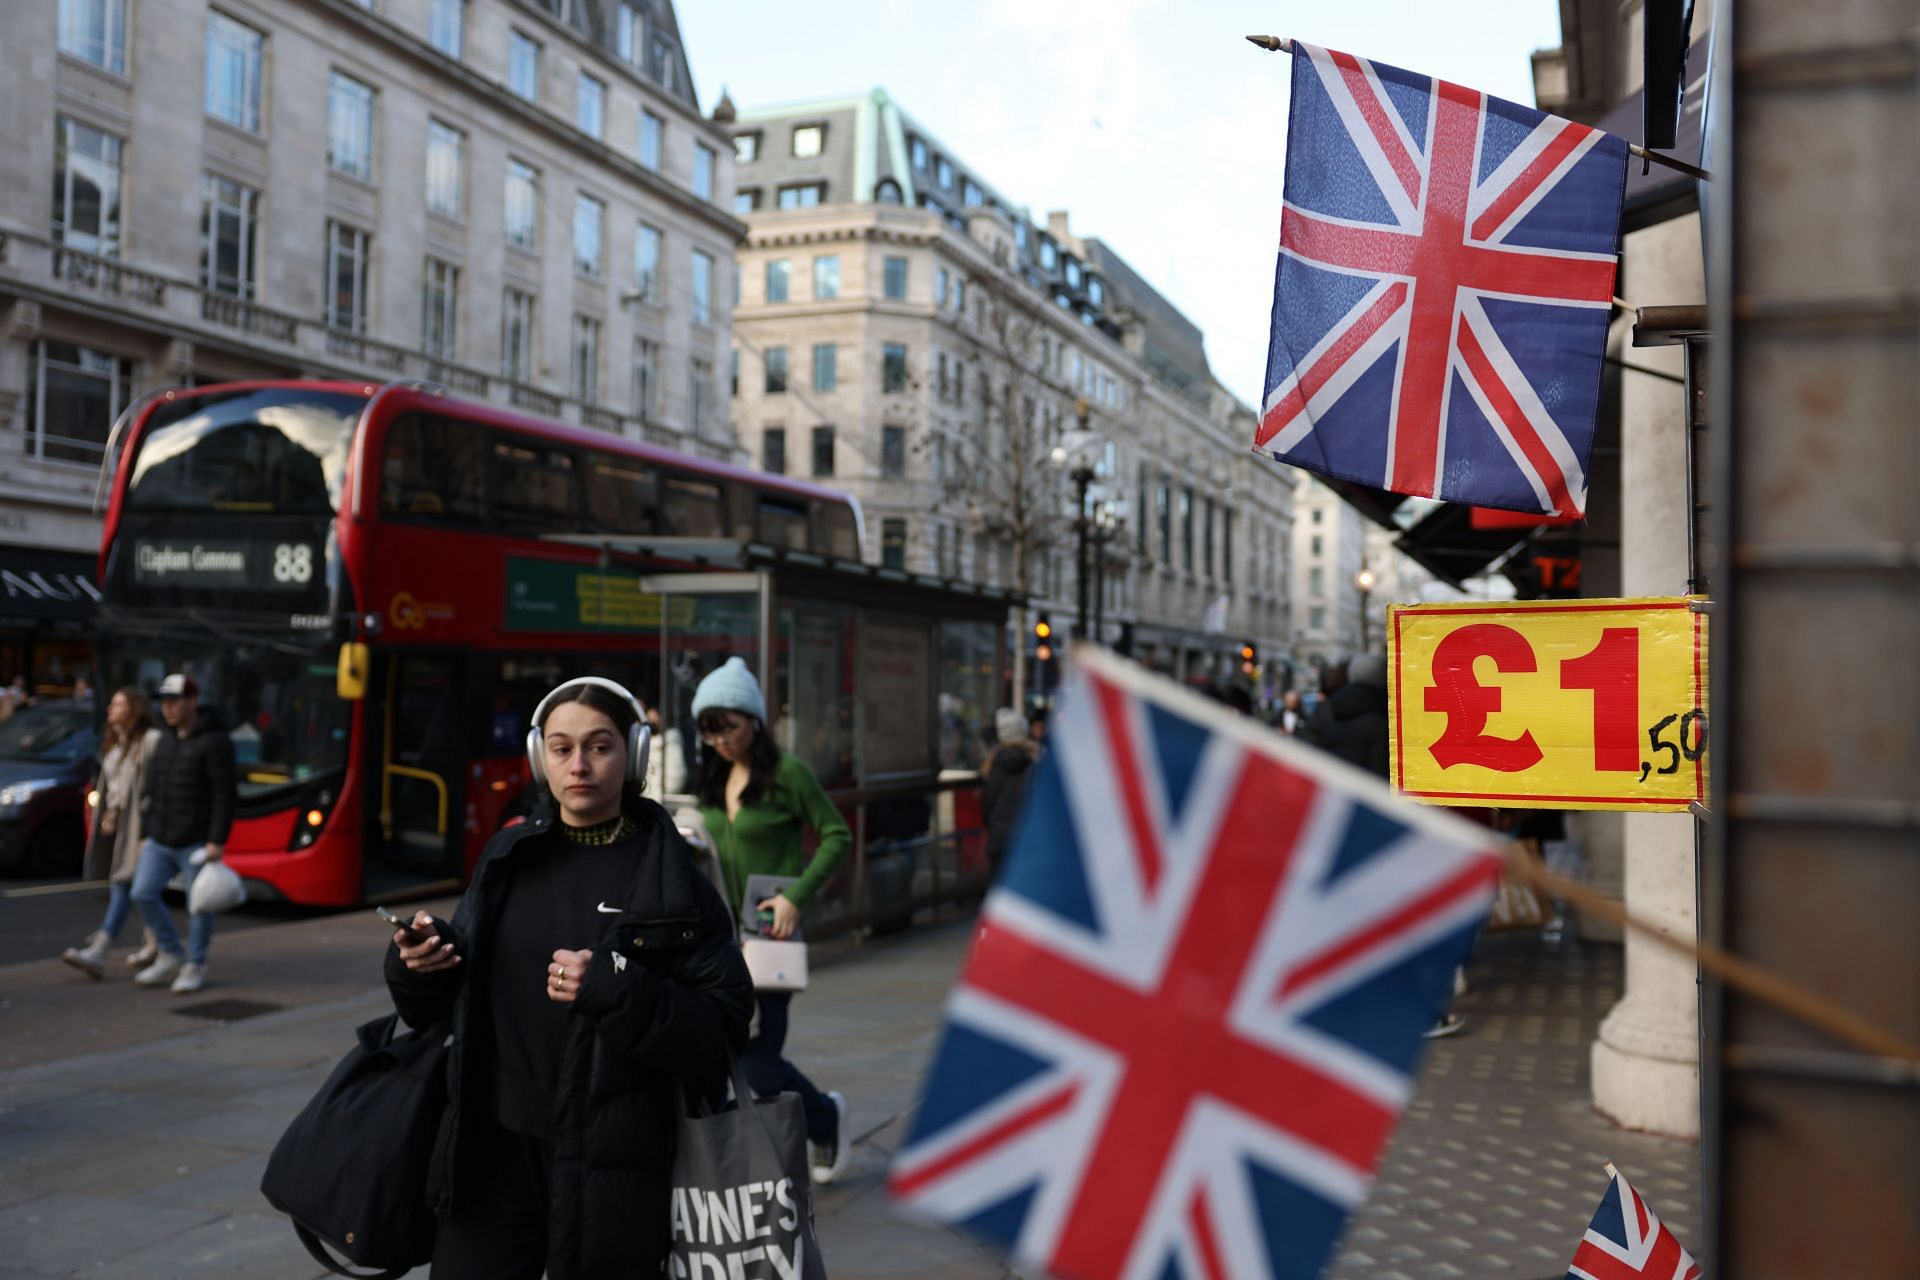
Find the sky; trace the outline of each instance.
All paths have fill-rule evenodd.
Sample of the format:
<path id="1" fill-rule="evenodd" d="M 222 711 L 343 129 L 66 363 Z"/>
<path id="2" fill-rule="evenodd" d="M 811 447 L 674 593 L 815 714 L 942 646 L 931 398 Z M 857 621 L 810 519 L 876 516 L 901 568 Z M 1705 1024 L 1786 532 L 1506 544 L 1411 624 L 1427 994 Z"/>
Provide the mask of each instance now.
<path id="1" fill-rule="evenodd" d="M 1261 400 L 1281 204 L 1290 57 L 1248 45 L 1246 33 L 1292 36 L 1532 104 L 1531 52 L 1560 44 L 1557 0 L 1324 0 L 1317 5 L 1230 0 L 677 0 L 676 10 L 703 110 L 710 112 L 724 87 L 740 109 L 851 95 L 880 87 L 983 179 L 1044 224 L 1048 210 L 1068 209 L 1072 233 L 1105 241 L 1204 331 L 1209 361 L 1218 379 L 1250 406 Z"/>

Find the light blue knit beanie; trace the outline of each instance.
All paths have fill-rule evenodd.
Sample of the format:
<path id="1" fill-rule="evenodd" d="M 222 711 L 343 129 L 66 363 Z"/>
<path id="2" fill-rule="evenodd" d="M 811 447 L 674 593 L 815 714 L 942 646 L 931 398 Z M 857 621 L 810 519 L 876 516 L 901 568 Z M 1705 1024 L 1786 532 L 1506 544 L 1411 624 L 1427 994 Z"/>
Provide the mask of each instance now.
<path id="1" fill-rule="evenodd" d="M 766 719 L 765 703 L 759 684 L 742 659 L 736 655 L 702 679 L 693 698 L 692 711 L 696 721 L 705 710 L 712 708 L 734 710 L 754 717 L 763 723 Z"/>

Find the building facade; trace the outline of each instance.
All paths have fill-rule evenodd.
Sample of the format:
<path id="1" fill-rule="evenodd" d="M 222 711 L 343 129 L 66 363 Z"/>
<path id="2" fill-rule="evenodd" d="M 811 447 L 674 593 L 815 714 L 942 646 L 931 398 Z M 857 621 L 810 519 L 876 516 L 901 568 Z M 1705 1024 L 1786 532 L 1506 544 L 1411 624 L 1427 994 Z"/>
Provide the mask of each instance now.
<path id="1" fill-rule="evenodd" d="M 809 476 L 852 492 L 863 504 L 867 557 L 886 566 L 1002 585 L 1028 593 L 1062 639 L 1075 630 L 1081 592 L 1077 487 L 1086 484 L 1088 631 L 1177 677 L 1220 680 L 1235 674 L 1243 640 L 1278 655 L 1289 632 L 1287 585 L 1293 475 L 1248 455 L 1254 416 L 1212 377 L 1200 331 L 1103 241 L 1074 235 L 1064 212 L 1037 223 L 879 90 L 863 96 L 741 113 L 732 123 L 738 173 L 734 209 L 750 226 L 737 258 L 740 289 L 734 316 L 733 417 L 742 444 L 765 469 Z"/>
<path id="2" fill-rule="evenodd" d="M 84 644 L 29 595 L 84 595 L 100 532 L 91 506 L 111 423 L 144 393 L 167 386 L 263 377 L 424 378 L 460 395 L 719 457 L 734 456 L 724 387 L 733 247 L 745 228 L 729 212 L 733 162 L 729 134 L 700 115 L 670 0 L 220 0 L 56 0 L 11 16 L 0 116 L 13 143 L 0 169 L 0 583 L 0 681 L 17 674 L 57 687 L 84 658 Z"/>
<path id="3" fill-rule="evenodd" d="M 1332 489 L 1312 476 L 1302 476 L 1296 491 L 1296 516 L 1293 529 L 1294 650 L 1301 664 L 1310 671 L 1351 656 L 1362 648 L 1361 627 L 1363 604 L 1358 575 L 1368 563 L 1368 537 L 1365 519 Z M 1378 634 L 1366 637 L 1377 648 L 1382 642 Z M 1317 675 L 1307 676 L 1310 685 L 1317 682 Z"/>

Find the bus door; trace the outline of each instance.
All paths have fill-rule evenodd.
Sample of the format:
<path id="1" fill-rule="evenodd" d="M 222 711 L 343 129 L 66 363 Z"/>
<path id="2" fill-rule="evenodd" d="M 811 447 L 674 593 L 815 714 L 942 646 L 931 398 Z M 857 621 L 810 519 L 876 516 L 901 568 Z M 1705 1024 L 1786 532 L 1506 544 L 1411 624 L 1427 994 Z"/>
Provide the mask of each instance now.
<path id="1" fill-rule="evenodd" d="M 434 885 L 458 886 L 463 870 L 465 798 L 461 787 L 470 734 L 461 697 L 465 658 L 456 654 L 404 652 L 386 655 L 384 669 L 375 671 L 379 716 L 375 729 L 378 744 L 369 791 L 369 828 L 362 890 L 368 899 Z"/>

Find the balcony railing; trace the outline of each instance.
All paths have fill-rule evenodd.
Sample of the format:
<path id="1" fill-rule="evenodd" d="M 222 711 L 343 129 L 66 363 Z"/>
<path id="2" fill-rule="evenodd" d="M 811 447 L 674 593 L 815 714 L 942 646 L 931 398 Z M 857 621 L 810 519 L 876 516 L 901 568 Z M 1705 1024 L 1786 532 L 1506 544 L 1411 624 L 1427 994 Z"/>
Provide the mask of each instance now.
<path id="1" fill-rule="evenodd" d="M 60 246 L 52 248 L 51 269 L 53 277 L 93 292 L 111 294 L 119 298 L 153 307 L 164 307 L 168 282 L 162 277 L 124 265 L 115 259 Z"/>
<path id="2" fill-rule="evenodd" d="M 398 374 L 405 373 L 409 353 L 403 348 L 379 342 L 348 331 L 330 328 L 326 332 L 327 352 L 331 355 L 363 366 Z"/>
<path id="3" fill-rule="evenodd" d="M 260 306 L 239 298 L 210 292 L 201 294 L 201 318 L 207 322 L 290 345 L 295 344 L 298 336 L 299 322 L 296 317 Z"/>

